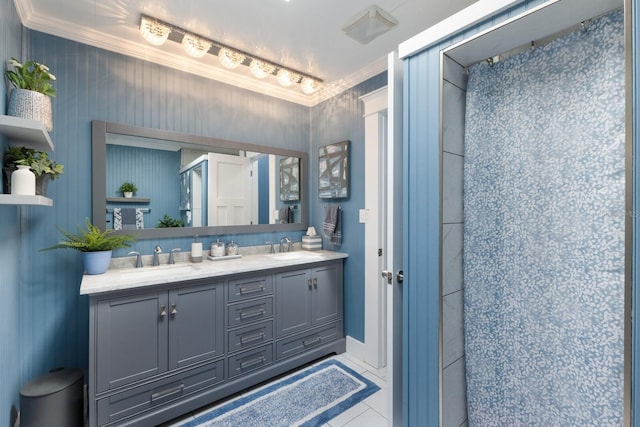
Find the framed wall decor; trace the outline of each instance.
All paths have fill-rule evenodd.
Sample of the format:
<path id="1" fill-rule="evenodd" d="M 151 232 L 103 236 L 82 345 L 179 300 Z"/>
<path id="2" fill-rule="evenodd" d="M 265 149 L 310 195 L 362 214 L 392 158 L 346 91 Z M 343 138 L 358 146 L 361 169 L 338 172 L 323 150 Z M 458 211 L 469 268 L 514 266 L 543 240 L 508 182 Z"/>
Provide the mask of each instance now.
<path id="1" fill-rule="evenodd" d="M 349 198 L 349 166 L 350 140 L 344 141 L 324 146 L 319 148 L 319 198 L 324 199 L 328 199 Z"/>
<path id="2" fill-rule="evenodd" d="M 299 158 L 295 157 L 287 157 L 280 159 L 280 201 L 296 201 L 300 199 L 299 174 L 300 169 L 299 164 Z"/>

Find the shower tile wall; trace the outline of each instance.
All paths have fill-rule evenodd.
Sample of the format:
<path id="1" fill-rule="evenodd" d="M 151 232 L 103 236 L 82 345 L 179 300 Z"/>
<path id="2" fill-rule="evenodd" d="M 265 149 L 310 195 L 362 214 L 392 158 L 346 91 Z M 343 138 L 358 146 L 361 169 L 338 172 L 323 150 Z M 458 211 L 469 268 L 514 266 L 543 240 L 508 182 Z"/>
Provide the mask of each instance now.
<path id="1" fill-rule="evenodd" d="M 465 424 L 467 418 L 466 405 L 466 395 L 463 318 L 463 294 L 464 290 L 462 257 L 463 245 L 463 172 L 465 93 L 466 83 L 464 69 L 444 55 L 444 63 L 442 135 L 442 256 L 441 275 L 442 285 L 441 289 L 442 309 L 442 404 L 443 427 L 458 427 Z"/>

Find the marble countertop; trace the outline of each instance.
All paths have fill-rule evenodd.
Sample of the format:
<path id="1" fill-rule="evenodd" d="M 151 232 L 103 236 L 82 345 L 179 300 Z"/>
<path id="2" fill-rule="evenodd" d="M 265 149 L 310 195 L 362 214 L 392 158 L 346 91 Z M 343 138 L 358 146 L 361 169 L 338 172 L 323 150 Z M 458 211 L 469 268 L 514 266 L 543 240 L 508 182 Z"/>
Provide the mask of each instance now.
<path id="1" fill-rule="evenodd" d="M 348 254 L 339 252 L 323 250 L 317 251 L 306 251 L 304 250 L 271 254 L 257 254 L 243 255 L 238 258 L 233 258 L 210 260 L 205 257 L 201 263 L 181 262 L 172 265 L 148 266 L 140 268 L 110 268 L 106 273 L 97 275 L 83 275 L 79 294 L 86 295 L 91 295 L 116 291 L 142 288 L 157 285 L 203 278 L 217 277 L 283 267 L 301 265 L 338 259 L 347 258 Z"/>

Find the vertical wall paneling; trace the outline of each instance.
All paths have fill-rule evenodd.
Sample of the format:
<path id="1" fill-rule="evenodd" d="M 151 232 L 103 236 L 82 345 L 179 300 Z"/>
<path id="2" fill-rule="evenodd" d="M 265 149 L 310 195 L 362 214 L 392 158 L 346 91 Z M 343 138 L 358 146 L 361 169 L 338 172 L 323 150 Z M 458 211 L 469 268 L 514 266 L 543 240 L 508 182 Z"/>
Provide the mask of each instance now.
<path id="1" fill-rule="evenodd" d="M 364 341 L 364 226 L 358 222 L 358 210 L 364 207 L 364 109 L 359 97 L 387 85 L 387 73 L 385 72 L 366 81 L 312 108 L 311 113 L 311 139 L 309 177 L 312 190 L 310 197 L 310 224 L 321 234 L 325 203 L 338 203 L 342 206 L 343 244 L 337 247 L 330 244 L 327 239 L 323 237 L 323 249 L 336 250 L 350 253 L 344 267 L 345 293 L 345 334 L 359 341 Z M 318 174 L 318 149 L 322 146 L 345 140 L 351 140 L 350 198 L 331 200 L 318 198 L 317 190 Z"/>
<path id="2" fill-rule="evenodd" d="M 20 356 L 20 349 L 23 336 L 21 329 L 20 308 L 20 283 L 23 279 L 20 275 L 21 270 L 19 257 L 22 245 L 21 226 L 17 207 L 3 204 L 0 208 L 0 262 L 0 291 L 2 295 L 2 307 L 0 311 L 0 336 L 2 340 L 0 347 L 0 427 L 11 426 L 15 415 L 14 410 L 19 404 L 19 389 L 23 381 L 21 373 L 22 360 Z M 4 65 L 5 60 L 13 56 L 22 59 L 22 28 L 12 0 L 0 0 L 0 56 Z M 0 86 L 0 113 L 4 114 L 8 92 L 4 77 Z M 4 137 L 0 136 L 0 153 L 4 153 L 7 143 Z"/>

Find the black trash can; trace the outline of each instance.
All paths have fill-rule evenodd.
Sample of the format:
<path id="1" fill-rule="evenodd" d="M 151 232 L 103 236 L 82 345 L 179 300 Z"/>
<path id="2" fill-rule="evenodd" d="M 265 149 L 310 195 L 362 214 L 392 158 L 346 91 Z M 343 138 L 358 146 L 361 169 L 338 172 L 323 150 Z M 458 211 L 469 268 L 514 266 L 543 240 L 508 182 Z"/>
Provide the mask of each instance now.
<path id="1" fill-rule="evenodd" d="M 40 376 L 24 385 L 20 391 L 20 427 L 84 427 L 83 417 L 84 407 L 84 377 L 82 369 L 60 369 Z"/>

